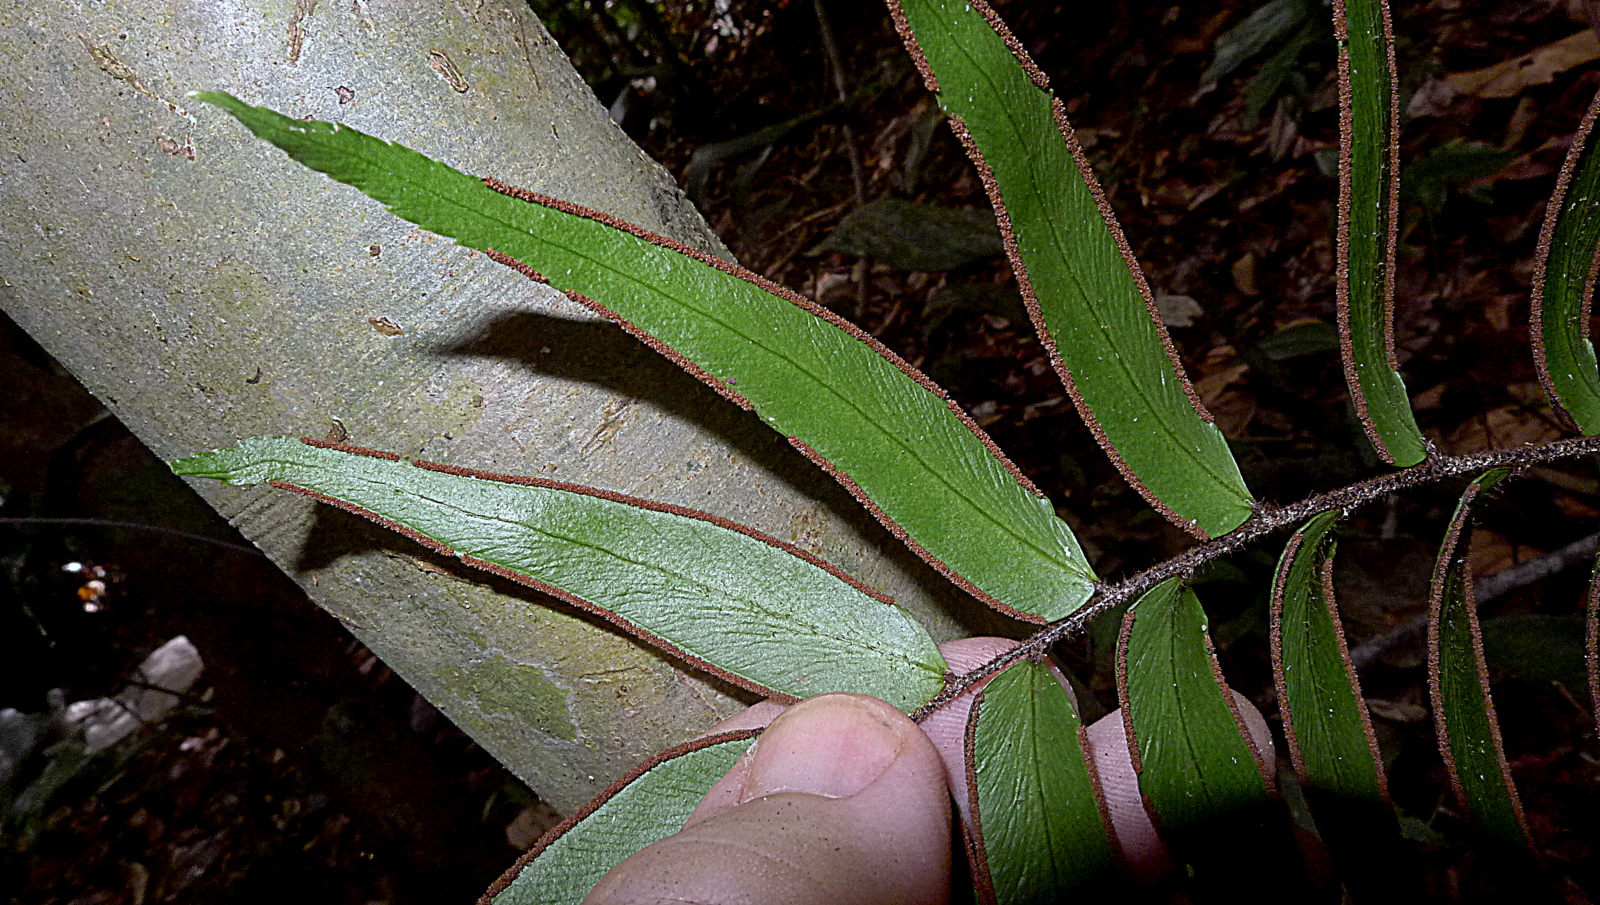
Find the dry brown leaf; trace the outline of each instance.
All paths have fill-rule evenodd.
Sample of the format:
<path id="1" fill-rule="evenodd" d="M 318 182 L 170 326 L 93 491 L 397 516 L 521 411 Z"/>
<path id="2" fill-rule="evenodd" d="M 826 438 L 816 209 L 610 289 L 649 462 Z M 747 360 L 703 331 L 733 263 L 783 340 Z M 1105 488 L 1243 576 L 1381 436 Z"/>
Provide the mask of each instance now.
<path id="1" fill-rule="evenodd" d="M 1451 74 L 1444 79 L 1455 92 L 1485 98 L 1512 98 L 1529 87 L 1549 83 L 1560 73 L 1600 58 L 1600 35 L 1590 28 L 1524 54 L 1481 69 Z"/>
<path id="2" fill-rule="evenodd" d="M 1447 454 L 1456 454 L 1511 447 L 1557 439 L 1561 436 L 1561 431 L 1548 421 L 1519 404 L 1498 408 L 1481 417 L 1473 417 L 1461 425 L 1441 442 Z"/>
<path id="3" fill-rule="evenodd" d="M 1230 347 L 1223 347 L 1223 355 L 1214 349 L 1206 363 L 1201 366 L 1204 376 L 1194 383 L 1194 388 L 1224 436 L 1237 437 L 1244 435 L 1257 410 L 1253 395 L 1231 388 L 1241 382 L 1249 367 L 1236 361 Z"/>

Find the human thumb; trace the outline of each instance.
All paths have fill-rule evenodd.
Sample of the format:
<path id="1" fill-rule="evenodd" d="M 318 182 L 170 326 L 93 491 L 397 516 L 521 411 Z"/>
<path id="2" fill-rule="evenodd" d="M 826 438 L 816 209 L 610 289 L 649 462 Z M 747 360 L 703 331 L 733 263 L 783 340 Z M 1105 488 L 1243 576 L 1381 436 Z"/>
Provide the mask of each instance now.
<path id="1" fill-rule="evenodd" d="M 625 859 L 585 898 L 585 905 L 644 905 L 691 902 L 707 905 L 803 905 L 889 903 L 925 905 L 949 902 L 951 852 L 948 795 L 939 754 L 920 729 L 891 705 L 868 696 L 835 694 L 800 702 L 775 719 L 740 762 L 713 788 L 682 830 Z"/>

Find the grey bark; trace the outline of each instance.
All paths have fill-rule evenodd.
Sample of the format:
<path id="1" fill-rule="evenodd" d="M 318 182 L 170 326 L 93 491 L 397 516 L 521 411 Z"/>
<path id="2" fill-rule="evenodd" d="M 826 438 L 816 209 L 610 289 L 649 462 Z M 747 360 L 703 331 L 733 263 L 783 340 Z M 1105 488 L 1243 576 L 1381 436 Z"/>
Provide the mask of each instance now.
<path id="1" fill-rule="evenodd" d="M 726 253 L 671 180 L 617 130 L 543 28 L 519 0 L 40 0 L 0 9 L 0 305 L 163 459 L 266 434 L 315 435 L 347 430 L 349 442 L 492 471 L 542 474 L 713 511 L 816 550 L 913 609 L 940 639 L 994 627 L 983 609 L 956 595 L 859 512 L 844 493 L 760 424 L 557 294 L 404 223 L 349 189 L 301 168 L 218 112 L 184 98 L 186 90 L 217 87 L 294 115 L 344 121 L 456 165 L 616 214 L 715 253 Z M 194 488 L 395 669 L 554 806 L 571 810 L 650 752 L 683 741 L 739 705 L 724 689 L 562 605 L 431 556 L 356 519 L 276 491 L 197 484 Z"/>

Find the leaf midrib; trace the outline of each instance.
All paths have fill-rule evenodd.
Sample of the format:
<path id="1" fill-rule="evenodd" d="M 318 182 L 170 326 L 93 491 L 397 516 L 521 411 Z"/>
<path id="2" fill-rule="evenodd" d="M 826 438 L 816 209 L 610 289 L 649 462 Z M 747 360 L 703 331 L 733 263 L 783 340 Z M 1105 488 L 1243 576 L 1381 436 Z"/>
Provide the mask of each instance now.
<path id="1" fill-rule="evenodd" d="M 1121 370 L 1147 409 L 1155 415 L 1157 422 L 1176 448 L 1230 496 L 1234 496 L 1228 474 L 1219 474 L 1205 459 L 1194 456 L 1179 430 L 1169 422 L 1170 412 L 1163 406 L 1154 404 L 1144 385 L 1136 377 L 1104 322 L 1110 318 L 1101 317 L 1100 307 L 1082 282 L 1075 268 L 1069 266 L 1065 268 L 1067 278 L 1072 284 L 1086 308 L 1095 314 L 1093 331 L 1101 335 L 1105 347 L 1116 353 L 1109 356 Z M 978 63 L 967 47 L 953 40 L 949 45 L 965 56 L 971 66 L 988 86 L 991 94 L 996 97 L 1003 96 L 987 69 Z M 1035 178 L 1024 180 L 1026 192 L 1031 196 L 1036 208 L 1046 208 L 1045 199 L 1040 186 L 1040 174 L 1036 168 L 1037 161 L 1029 159 L 1029 171 Z M 1061 251 L 1069 246 L 1063 239 L 1054 218 L 1045 218 L 1051 241 L 1063 262 L 1068 257 Z M 1016 119 L 1008 114 L 1002 114 L 1001 120 L 1011 127 L 1012 136 L 1018 146 L 1023 146 L 1024 133 Z M 1181 381 L 1174 368 L 1171 378 L 1176 381 Z M 1143 482 L 1149 479 L 1141 474 L 1139 478 Z M 1126 456 L 1119 447 L 1118 454 Z M 1019 242 L 1019 256 L 1022 248 Z"/>
<path id="2" fill-rule="evenodd" d="M 961 491 L 959 487 L 948 480 L 941 470 L 934 468 L 894 433 L 882 429 L 874 419 L 852 401 L 802 366 L 761 342 L 758 338 L 746 335 L 715 316 L 699 310 L 624 271 L 612 267 L 566 245 L 548 238 L 535 237 L 537 241 L 545 242 L 658 295 L 681 309 L 714 322 L 733 335 L 750 343 L 773 357 L 786 362 L 855 412 L 861 420 L 919 464 L 923 470 L 981 517 L 1026 548 L 1075 578 L 1094 584 L 1087 573 L 1079 571 L 1070 560 L 1062 560 L 1015 531 Z M 335 153 L 350 157 L 367 167 L 375 166 L 389 178 L 399 177 L 414 188 L 453 206 L 471 216 L 479 217 L 512 232 L 533 235 L 532 231 L 504 222 L 438 191 L 426 183 L 420 183 L 404 173 L 397 174 L 330 143 L 327 147 Z M 466 178 L 473 178 L 447 165 L 439 164 Z M 427 161 L 438 162 L 419 154 Z M 1015 601 L 1002 601 L 1015 606 Z"/>
<path id="3" fill-rule="evenodd" d="M 804 618 L 804 611 L 797 609 L 795 613 L 776 613 L 756 600 L 715 587 L 694 576 L 684 574 L 657 564 L 641 561 L 606 547 L 530 524 L 470 510 L 448 500 L 434 498 L 426 493 L 362 475 L 347 475 L 346 479 L 353 478 L 382 490 L 398 490 L 412 495 L 426 503 L 476 519 L 530 532 L 567 544 L 596 552 L 643 570 L 652 572 L 711 595 L 739 602 L 776 624 L 797 623 L 812 630 L 813 634 L 836 641 L 845 646 L 871 651 L 913 666 L 920 673 L 930 672 L 925 666 L 898 652 L 885 650 L 864 640 L 844 637 Z M 502 561 L 496 563 L 524 575 L 533 576 Z M 459 551 L 474 556 L 471 551 Z"/>

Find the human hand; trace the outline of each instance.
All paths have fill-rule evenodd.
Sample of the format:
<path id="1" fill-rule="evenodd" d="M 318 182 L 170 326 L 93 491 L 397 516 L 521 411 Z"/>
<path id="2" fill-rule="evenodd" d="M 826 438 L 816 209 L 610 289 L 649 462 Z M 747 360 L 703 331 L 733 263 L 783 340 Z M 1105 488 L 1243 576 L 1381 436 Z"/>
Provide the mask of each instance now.
<path id="1" fill-rule="evenodd" d="M 938 905 L 949 901 L 951 854 L 949 795 L 939 754 L 920 728 L 888 703 L 861 695 L 832 694 L 810 699 L 786 709 L 765 703 L 718 727 L 719 732 L 770 723 L 756 745 L 710 790 L 682 830 L 634 854 L 607 875 L 584 900 L 586 905 L 640 905 L 669 902 L 714 905 L 801 905 L 891 903 Z"/>
<path id="2" fill-rule="evenodd" d="M 963 738 L 972 700 L 970 691 L 917 726 L 888 703 L 860 695 L 824 695 L 792 706 L 760 703 L 718 725 L 712 732 L 767 727 L 760 740 L 707 795 L 681 831 L 634 854 L 607 875 L 585 900 L 585 905 L 651 905 L 655 903 L 818 905 L 895 902 L 943 905 L 949 901 L 952 842 L 949 800 L 967 801 Z M 1143 886 L 1162 882 L 1172 865 L 1142 804 L 1120 713 L 1115 711 L 1088 728 L 1088 747 L 1106 797 L 1107 809 L 1130 882 Z M 971 638 L 940 645 L 948 665 L 957 672 L 973 668 L 1016 645 L 999 638 Z M 1273 763 L 1270 735 L 1260 714 L 1235 692 L 1243 719 L 1269 765 Z"/>

